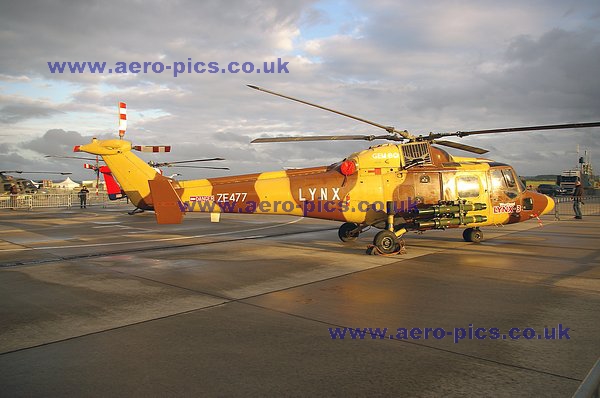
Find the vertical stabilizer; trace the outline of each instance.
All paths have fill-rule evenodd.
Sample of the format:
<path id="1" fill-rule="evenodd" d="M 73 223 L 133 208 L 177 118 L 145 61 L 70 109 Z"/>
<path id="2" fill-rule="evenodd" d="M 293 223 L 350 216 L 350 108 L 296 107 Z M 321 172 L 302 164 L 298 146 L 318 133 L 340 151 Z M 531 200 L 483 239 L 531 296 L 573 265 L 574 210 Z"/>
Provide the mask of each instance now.
<path id="1" fill-rule="evenodd" d="M 179 197 L 168 179 L 164 178 L 159 178 L 161 179 L 149 180 L 148 182 L 153 200 L 155 214 L 158 224 L 178 224 L 182 222 L 184 213 L 182 210 L 183 205 L 181 202 Z"/>

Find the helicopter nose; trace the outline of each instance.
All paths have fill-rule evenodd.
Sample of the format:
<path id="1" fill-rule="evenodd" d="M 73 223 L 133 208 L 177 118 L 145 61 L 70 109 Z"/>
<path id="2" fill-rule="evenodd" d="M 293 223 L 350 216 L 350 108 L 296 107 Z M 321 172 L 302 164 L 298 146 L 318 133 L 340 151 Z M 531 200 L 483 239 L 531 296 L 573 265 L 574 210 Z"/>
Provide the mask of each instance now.
<path id="1" fill-rule="evenodd" d="M 555 204 L 554 200 L 550 197 L 546 195 L 544 195 L 547 201 L 547 203 L 544 209 L 541 214 L 542 215 L 548 214 L 550 212 L 554 209 L 555 205 Z"/>

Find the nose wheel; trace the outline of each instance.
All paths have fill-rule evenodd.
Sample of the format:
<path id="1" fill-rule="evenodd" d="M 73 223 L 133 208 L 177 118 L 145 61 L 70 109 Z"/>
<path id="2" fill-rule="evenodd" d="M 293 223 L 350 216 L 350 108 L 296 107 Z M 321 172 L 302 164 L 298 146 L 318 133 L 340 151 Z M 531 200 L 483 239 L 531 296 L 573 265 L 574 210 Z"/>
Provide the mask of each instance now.
<path id="1" fill-rule="evenodd" d="M 468 228 L 463 231 L 463 239 L 467 242 L 480 243 L 483 239 L 483 232 L 478 228 Z"/>

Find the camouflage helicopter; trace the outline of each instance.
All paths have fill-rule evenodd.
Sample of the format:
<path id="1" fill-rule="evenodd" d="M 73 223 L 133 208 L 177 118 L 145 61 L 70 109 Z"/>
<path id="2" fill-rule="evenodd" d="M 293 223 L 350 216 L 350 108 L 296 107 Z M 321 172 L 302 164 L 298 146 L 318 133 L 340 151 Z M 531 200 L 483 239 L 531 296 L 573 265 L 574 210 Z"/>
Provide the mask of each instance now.
<path id="1" fill-rule="evenodd" d="M 550 212 L 554 206 L 552 198 L 525 188 L 510 165 L 481 158 L 453 156 L 436 145 L 452 147 L 479 154 L 488 152 L 483 149 L 440 139 L 444 137 L 524 131 L 592 127 L 600 126 L 600 122 L 537 126 L 429 134 L 418 136 L 351 115 L 254 86 L 248 87 L 348 117 L 385 130 L 385 135 L 360 135 L 258 138 L 251 143 L 335 140 L 388 140 L 394 143 L 379 145 L 354 153 L 331 165 L 197 180 L 178 181 L 163 176 L 131 152 L 132 144 L 123 139 L 124 131 L 120 131 L 120 139 L 106 140 L 92 139 L 91 143 L 75 147 L 74 151 L 100 155 L 133 203 L 141 208 L 154 210 L 158 224 L 180 223 L 187 212 L 211 212 L 211 221 L 218 221 L 221 213 L 283 214 L 342 222 L 337 234 L 343 242 L 353 241 L 369 227 L 380 228 L 367 252 L 371 254 L 390 254 L 402 252 L 404 243 L 402 237 L 409 231 L 420 232 L 433 229 L 464 228 L 463 237 L 466 241 L 478 243 L 484 238 L 480 227 L 522 222 Z"/>
<path id="2" fill-rule="evenodd" d="M 11 187 L 15 186 L 18 194 L 34 194 L 40 189 L 34 184 L 32 180 L 24 178 L 20 178 L 9 175 L 12 174 L 47 174 L 66 175 L 70 175 L 70 172 L 50 172 L 30 171 L 13 170 L 9 171 L 0 171 L 0 194 L 7 194 L 11 193 Z"/>

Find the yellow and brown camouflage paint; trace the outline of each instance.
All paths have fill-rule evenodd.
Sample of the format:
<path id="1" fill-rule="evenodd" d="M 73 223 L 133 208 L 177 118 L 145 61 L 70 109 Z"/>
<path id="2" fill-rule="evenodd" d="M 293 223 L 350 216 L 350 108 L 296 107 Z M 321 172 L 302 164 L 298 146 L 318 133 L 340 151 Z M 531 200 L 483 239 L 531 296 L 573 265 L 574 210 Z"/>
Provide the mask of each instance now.
<path id="1" fill-rule="evenodd" d="M 386 203 L 393 202 L 397 213 L 405 212 L 415 206 L 424 207 L 435 205 L 440 201 L 464 200 L 474 203 L 484 203 L 487 208 L 469 214 L 485 216 L 487 221 L 465 226 L 480 226 L 520 222 L 551 211 L 554 204 L 549 197 L 515 186 L 508 196 L 502 189 L 494 189 L 491 170 L 502 169 L 516 177 L 510 166 L 496 163 L 486 159 L 453 157 L 446 152 L 425 142 L 405 144 L 386 144 L 372 147 L 350 155 L 343 161 L 327 166 L 185 181 L 170 180 L 161 175 L 131 152 L 131 144 L 124 140 L 94 140 L 89 144 L 75 147 L 80 151 L 102 156 L 118 182 L 134 204 L 141 208 L 152 208 L 158 194 L 150 189 L 148 181 L 160 179 L 168 180 L 179 198 L 181 210 L 188 211 L 283 214 L 351 222 L 359 224 L 380 226 L 386 224 Z M 475 184 L 477 188 L 471 196 L 461 196 L 461 184 Z M 342 169 L 343 162 L 353 162 L 355 171 L 346 176 Z M 345 211 L 327 211 L 341 206 Z M 527 200 L 530 206 L 523 206 Z M 262 203 L 266 206 L 253 206 Z"/>

